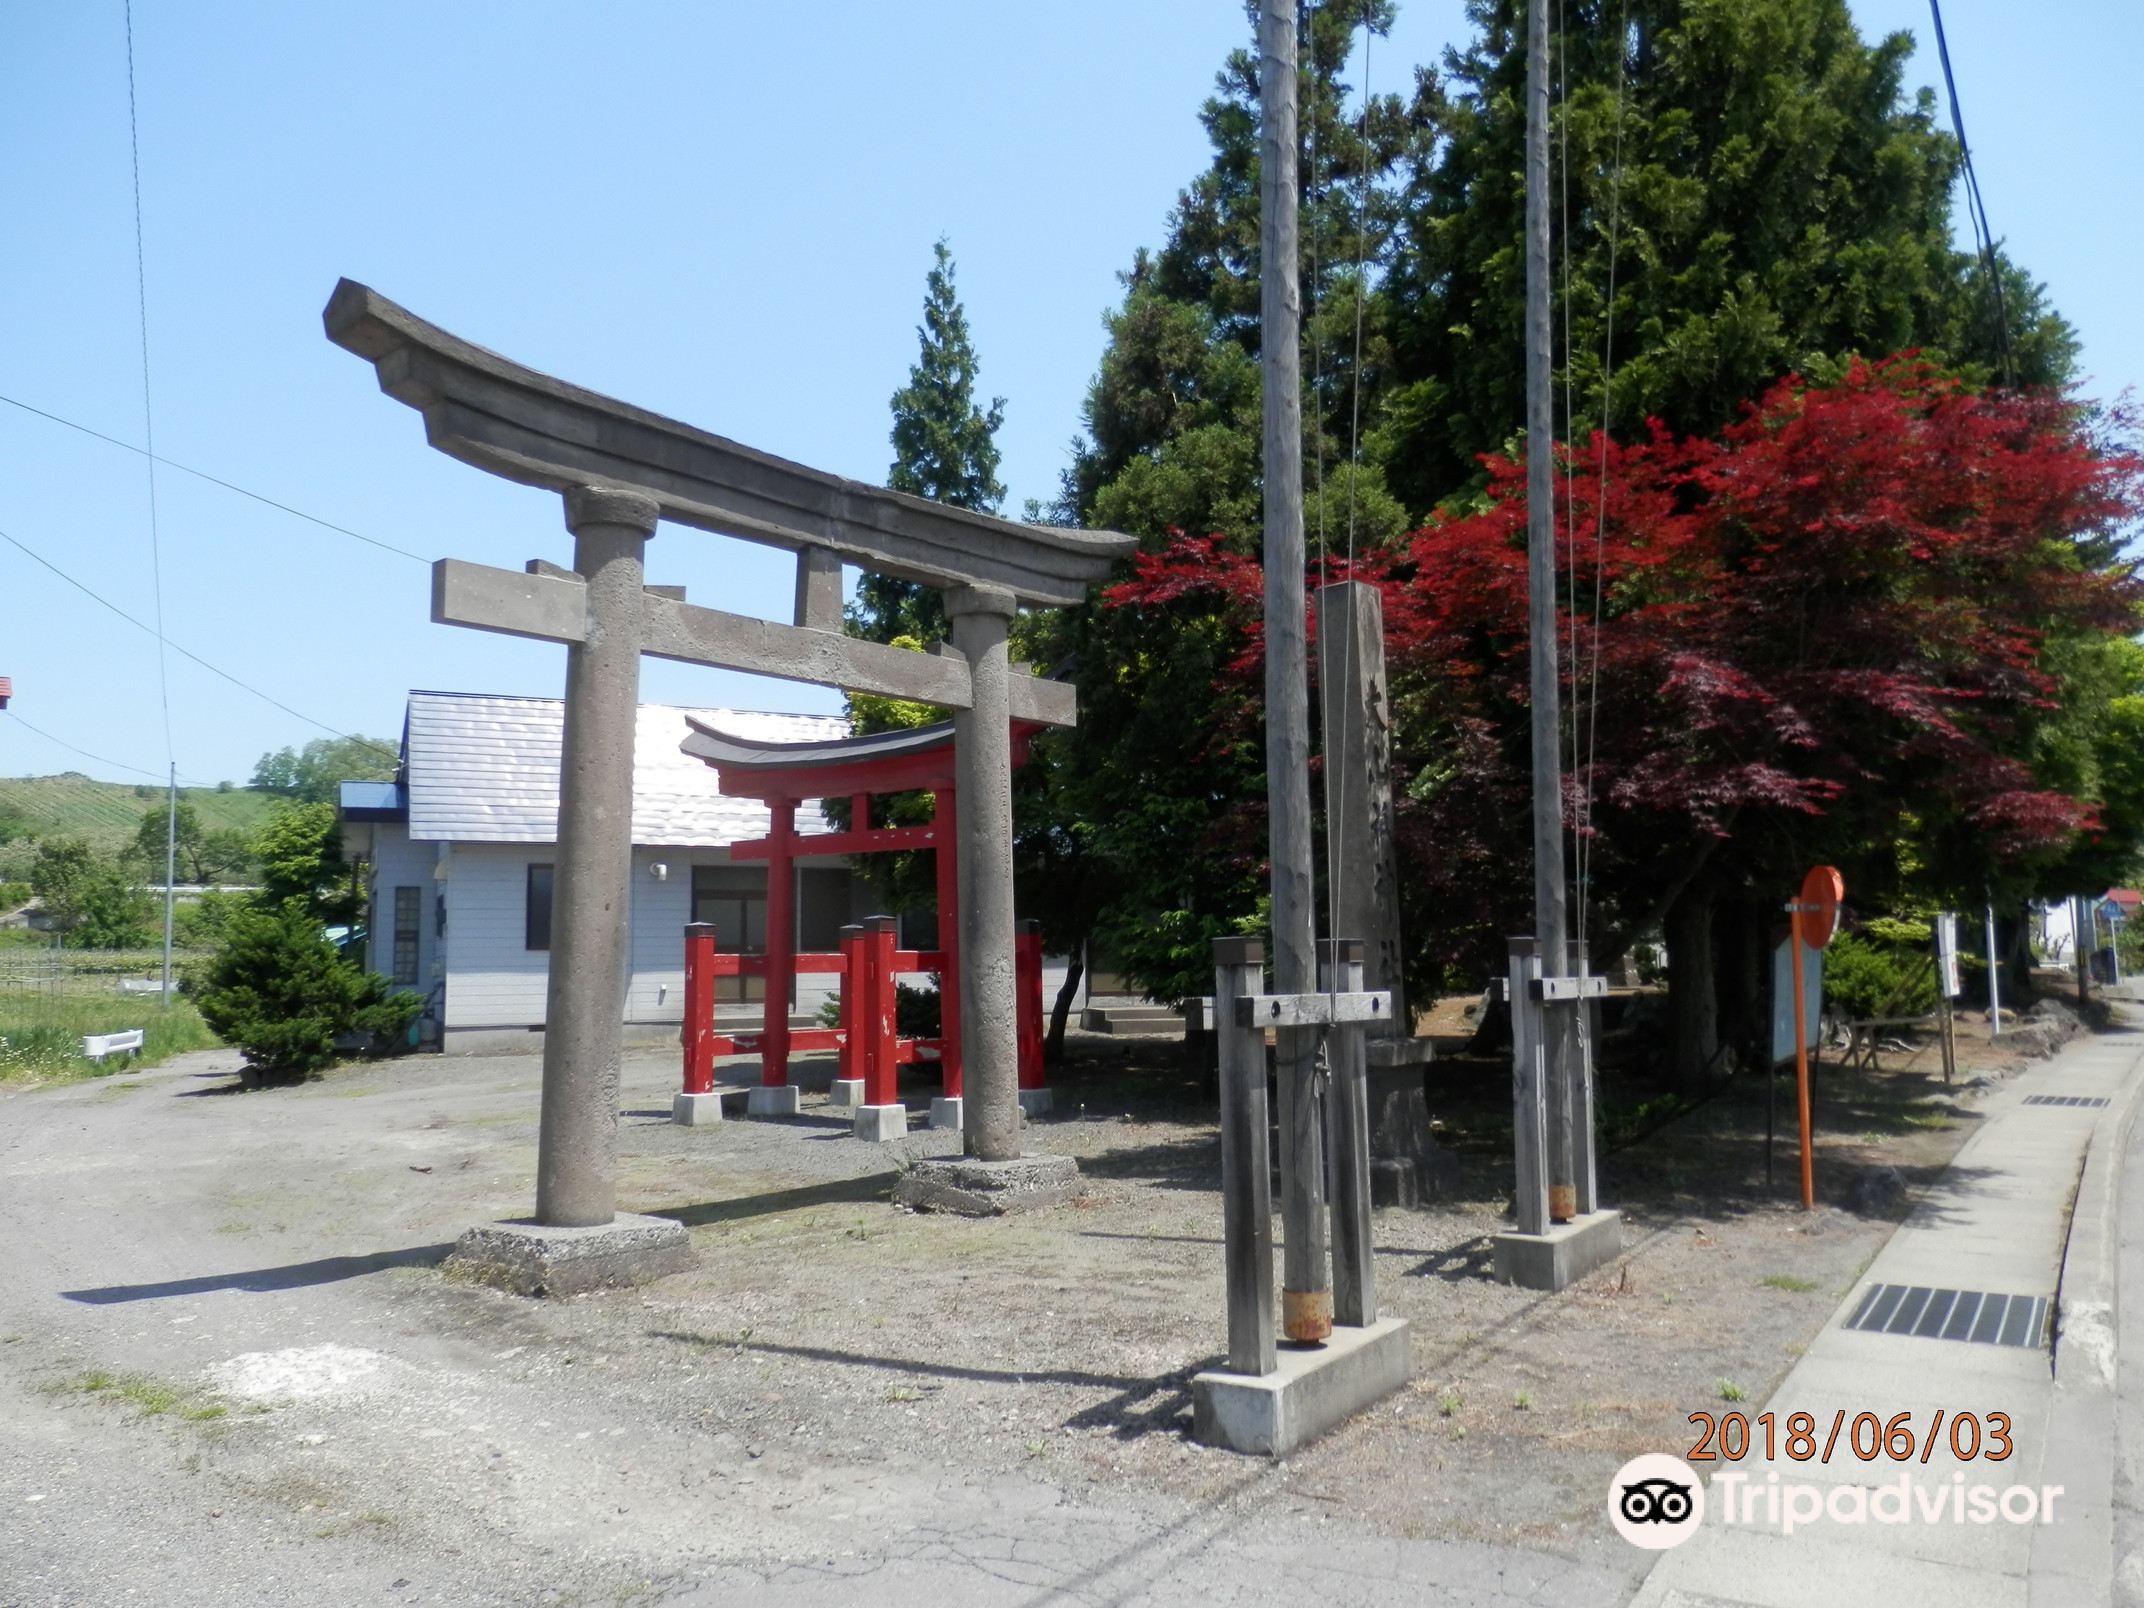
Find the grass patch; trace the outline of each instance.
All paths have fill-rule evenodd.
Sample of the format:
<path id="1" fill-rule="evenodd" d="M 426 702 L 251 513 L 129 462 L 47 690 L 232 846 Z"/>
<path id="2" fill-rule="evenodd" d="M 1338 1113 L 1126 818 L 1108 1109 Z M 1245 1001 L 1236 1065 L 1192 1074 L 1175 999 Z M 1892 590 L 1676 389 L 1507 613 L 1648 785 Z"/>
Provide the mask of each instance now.
<path id="1" fill-rule="evenodd" d="M 55 1389 L 55 1393 L 70 1392 L 125 1404 L 146 1418 L 171 1414 L 187 1422 L 206 1422 L 224 1417 L 228 1409 L 222 1404 L 197 1401 L 190 1390 L 143 1374 L 117 1374 L 104 1370 L 88 1370 Z"/>
<path id="2" fill-rule="evenodd" d="M 220 1042 L 204 1023 L 191 1001 L 176 997 L 167 1008 L 153 997 L 129 998 L 110 993 L 63 993 L 31 989 L 0 991 L 0 1083 L 28 1083 L 75 1080 L 154 1065 L 187 1051 L 214 1047 Z M 95 1064 L 80 1053 L 83 1036 L 135 1029 L 145 1030 L 144 1050 L 138 1059 L 114 1054 Z"/>
<path id="3" fill-rule="evenodd" d="M 1760 1282 L 1762 1287 L 1792 1293 L 1812 1293 L 1819 1289 L 1819 1285 L 1813 1281 L 1785 1274 L 1775 1274 L 1764 1277 Z"/>

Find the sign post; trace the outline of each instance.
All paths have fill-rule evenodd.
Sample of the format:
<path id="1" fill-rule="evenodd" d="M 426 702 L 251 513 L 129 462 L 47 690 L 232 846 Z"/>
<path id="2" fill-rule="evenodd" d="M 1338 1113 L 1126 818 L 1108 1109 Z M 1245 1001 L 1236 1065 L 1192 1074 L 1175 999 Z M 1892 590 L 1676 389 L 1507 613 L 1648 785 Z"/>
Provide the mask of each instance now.
<path id="1" fill-rule="evenodd" d="M 1960 994 L 1962 985 L 1957 942 L 1956 917 L 1953 912 L 1939 912 L 1935 919 L 1935 934 L 1938 1004 L 1940 1015 L 1940 1039 L 1946 1086 L 1953 1081 L 1955 1073 L 1955 1050 L 1953 1001 Z"/>
<path id="2" fill-rule="evenodd" d="M 1800 1137 L 1800 1173 L 1803 1210 L 1813 1209 L 1812 1127 L 1807 1046 L 1807 1026 L 1802 1003 L 1804 986 L 1802 944 L 1820 951 L 1827 947 L 1835 928 L 1839 903 L 1843 897 L 1843 880 L 1837 869 L 1819 865 L 1806 875 L 1798 897 L 1787 905 L 1790 918 L 1789 943 L 1793 996 L 1793 1017 Z"/>

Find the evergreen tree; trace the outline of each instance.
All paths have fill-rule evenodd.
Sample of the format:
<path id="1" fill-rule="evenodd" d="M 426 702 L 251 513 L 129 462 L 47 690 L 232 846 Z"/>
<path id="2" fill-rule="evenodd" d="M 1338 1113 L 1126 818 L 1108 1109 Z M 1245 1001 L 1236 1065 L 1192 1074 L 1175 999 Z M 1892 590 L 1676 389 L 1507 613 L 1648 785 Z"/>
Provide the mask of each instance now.
<path id="1" fill-rule="evenodd" d="M 1630 440 L 1654 417 L 1679 434 L 1708 434 L 1734 422 L 1744 405 L 1789 371 L 1828 382 L 1856 355 L 1872 360 L 1909 348 L 1976 384 L 2001 378 L 2005 346 L 2016 385 L 2060 388 L 2072 378 L 2075 336 L 2015 265 L 2002 263 L 2009 335 L 1998 336 L 1980 259 L 1958 249 L 1949 224 L 1961 153 L 1940 125 L 1932 91 L 1903 92 L 1910 34 L 1865 43 L 1842 0 L 1568 0 L 1554 43 L 1551 146 L 1559 413 L 1568 381 L 1577 438 L 1601 418 L 1611 253 L 1614 259 L 1612 432 Z M 1390 482 L 1417 515 L 1479 478 L 1478 457 L 1504 448 L 1523 427 L 1525 0 L 1468 0 L 1477 35 L 1417 102 L 1440 136 L 1410 168 L 1388 285 L 1395 374 L 1376 446 Z"/>
<path id="2" fill-rule="evenodd" d="M 1001 455 L 994 439 L 1003 419 L 1004 398 L 994 398 L 986 412 L 976 405 L 974 391 L 978 362 L 954 283 L 954 263 L 948 244 L 942 239 L 934 246 L 935 262 L 927 277 L 923 324 L 918 327 L 920 351 L 907 383 L 892 395 L 894 459 L 886 482 L 892 490 L 979 512 L 996 513 L 1006 494 L 996 475 Z M 940 594 L 928 586 L 868 572 L 861 578 L 849 618 L 855 634 L 886 643 L 903 636 L 931 642 L 948 635 Z"/>
<path id="3" fill-rule="evenodd" d="M 1948 226 L 1959 157 L 1928 93 L 1904 94 L 1905 35 L 1865 43 L 1841 0 L 1600 0 L 1567 0 L 1557 53 L 1556 213 L 1570 252 L 1569 292 L 1557 301 L 1559 399 L 1567 381 L 1578 439 L 1599 416 L 1610 245 L 1616 254 L 1613 434 L 1642 443 L 1650 415 L 1687 437 L 1713 438 L 1790 371 L 1825 385 L 1905 347 L 1976 386 L 1998 378 L 2004 345 L 2018 386 L 2060 388 L 2070 380 L 2075 338 L 2015 264 L 2001 263 L 2010 329 L 1999 337 L 1984 276 Z M 1402 534 L 1447 501 L 1471 505 L 1487 484 L 1480 457 L 1512 445 L 1522 430 L 1524 0 L 1470 0 L 1474 40 L 1365 107 L 1342 80 L 1360 29 L 1389 26 L 1391 0 L 1338 0 L 1309 12 L 1299 73 L 1306 523 L 1314 556 L 1322 511 L 1331 548 L 1353 502 L 1359 547 L 1372 559 L 1402 552 Z M 1208 689 L 1225 634 L 1192 588 L 1123 611 L 1093 606 L 1027 625 L 1038 661 L 1078 666 L 1083 723 L 1037 744 L 1059 842 L 1050 887 L 1074 886 L 1134 980 L 1167 996 L 1194 985 L 1208 936 L 1255 917 L 1264 830 L 1257 685 Z M 1172 528 L 1205 539 L 1213 564 L 1256 550 L 1260 520 L 1257 57 L 1234 52 L 1202 113 L 1214 157 L 1178 200 L 1162 247 L 1133 259 L 1053 517 L 1137 534 L 1151 555 Z M 1437 706 L 1414 712 L 1413 731 L 1445 735 L 1394 760 L 1423 776 L 1461 762 L 1461 738 L 1497 743 L 1522 728 L 1461 728 Z M 1356 261 L 1366 266 L 1360 362 L 1355 361 Z M 1343 469 L 1359 416 L 1362 464 Z M 1410 941 L 1429 930 L 1409 912 Z"/>

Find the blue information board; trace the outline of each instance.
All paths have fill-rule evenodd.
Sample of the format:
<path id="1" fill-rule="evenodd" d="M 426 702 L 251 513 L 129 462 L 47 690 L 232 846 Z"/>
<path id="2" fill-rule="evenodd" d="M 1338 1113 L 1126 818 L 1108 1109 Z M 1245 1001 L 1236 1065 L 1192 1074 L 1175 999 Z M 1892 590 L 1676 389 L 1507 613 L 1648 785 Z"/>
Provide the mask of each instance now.
<path id="1" fill-rule="evenodd" d="M 1792 959 L 1788 946 L 1791 940 L 1783 938 L 1775 947 L 1772 955 L 1771 1018 L 1771 1055 L 1774 1063 L 1791 1060 L 1795 1053 L 1794 1025 L 1789 1002 L 1792 992 Z M 1813 1049 L 1819 1042 L 1822 993 L 1823 950 L 1802 944 L 1804 1043 Z"/>

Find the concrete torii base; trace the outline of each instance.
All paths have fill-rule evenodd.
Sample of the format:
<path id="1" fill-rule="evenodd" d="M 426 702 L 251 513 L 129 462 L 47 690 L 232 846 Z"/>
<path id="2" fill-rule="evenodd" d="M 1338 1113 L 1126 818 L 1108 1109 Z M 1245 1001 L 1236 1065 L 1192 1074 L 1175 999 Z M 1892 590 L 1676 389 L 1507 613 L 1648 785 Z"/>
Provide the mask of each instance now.
<path id="1" fill-rule="evenodd" d="M 704 1092 L 680 1092 L 673 1096 L 672 1121 L 678 1125 L 692 1126 L 718 1123 L 724 1120 L 722 1103 L 725 1096 L 737 1101 L 744 1097 L 745 1091 L 737 1089 L 717 1089 Z"/>
<path id="2" fill-rule="evenodd" d="M 1061 1204 L 1077 1193 L 1079 1176 L 1076 1161 L 1070 1156 L 1031 1154 L 1003 1161 L 989 1161 L 963 1157 L 919 1161 L 904 1171 L 894 1187 L 893 1202 L 916 1210 L 941 1211 L 976 1217 L 1011 1214 Z"/>
<path id="3" fill-rule="evenodd" d="M 620 1213 L 608 1224 L 584 1227 L 556 1227 L 520 1220 L 481 1225 L 464 1232 L 443 1265 L 447 1271 L 523 1295 L 571 1295 L 594 1289 L 638 1284 L 690 1268 L 695 1258 L 684 1225 L 671 1219 Z"/>
<path id="4" fill-rule="evenodd" d="M 1193 1438 L 1203 1444 L 1252 1455 L 1283 1456 L 1407 1384 L 1411 1375 L 1410 1325 L 1402 1318 L 1383 1318 L 1363 1328 L 1335 1325 L 1329 1340 L 1319 1346 L 1281 1346 L 1276 1352 L 1276 1372 L 1262 1377 L 1217 1371 L 1201 1372 L 1193 1377 Z"/>
<path id="5" fill-rule="evenodd" d="M 1621 1251 L 1621 1214 L 1613 1210 L 1601 1210 L 1552 1225 L 1545 1234 L 1536 1235 L 1509 1231 L 1492 1236 L 1494 1272 L 1497 1281 L 1552 1293 L 1565 1288 L 1615 1259 Z"/>

